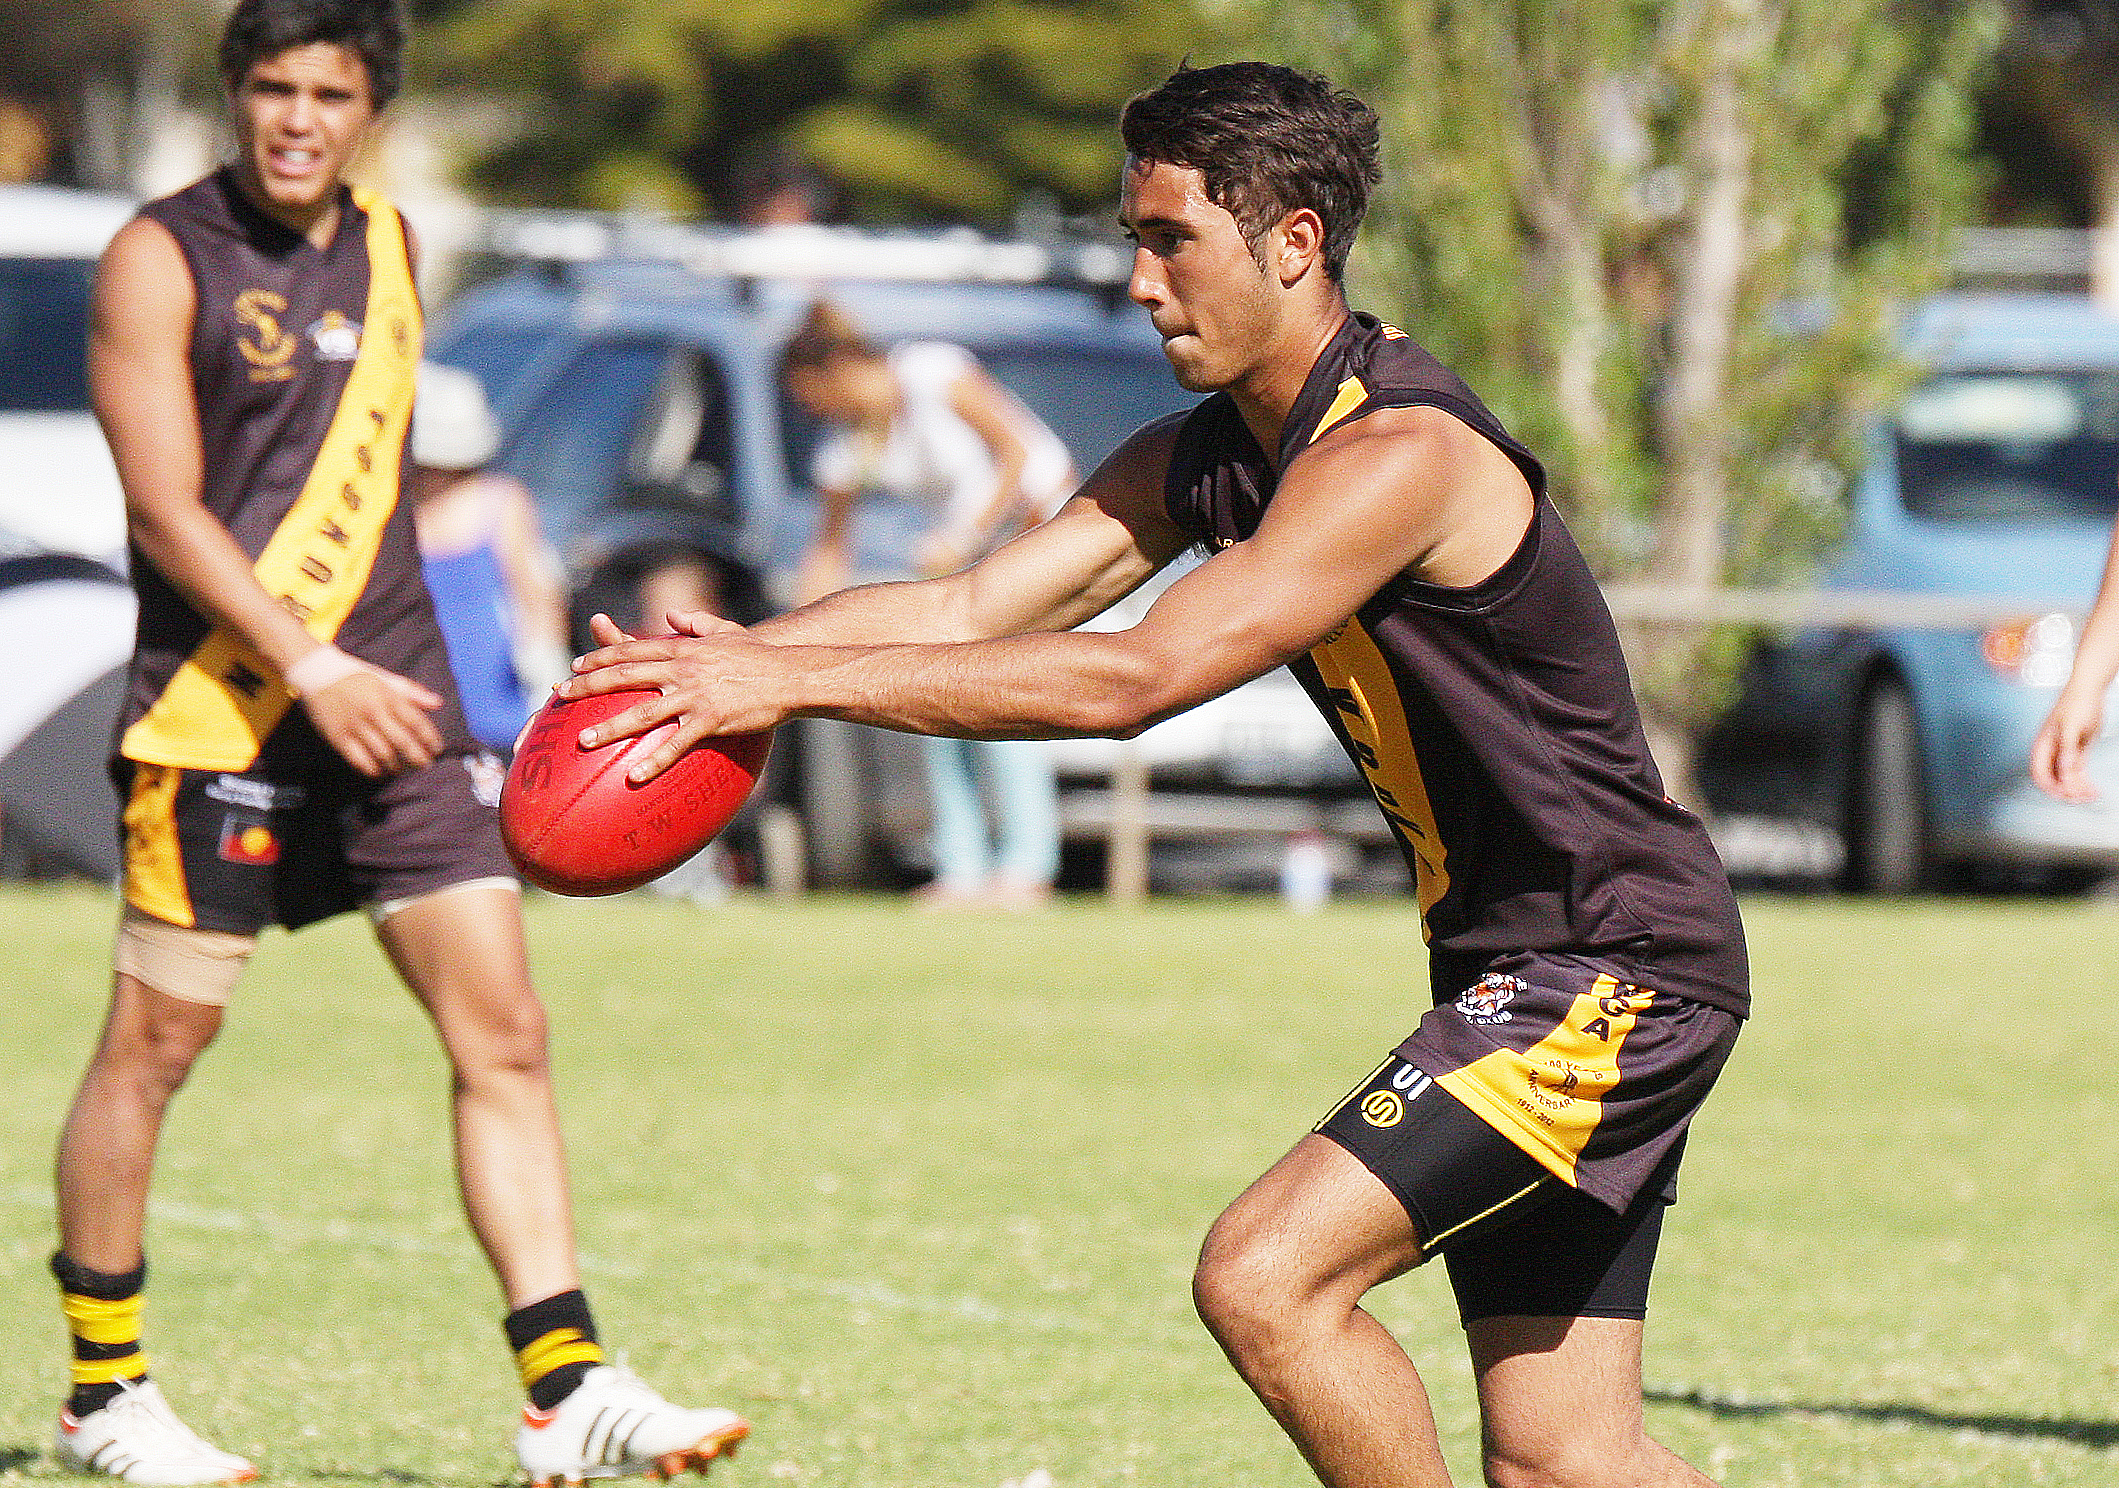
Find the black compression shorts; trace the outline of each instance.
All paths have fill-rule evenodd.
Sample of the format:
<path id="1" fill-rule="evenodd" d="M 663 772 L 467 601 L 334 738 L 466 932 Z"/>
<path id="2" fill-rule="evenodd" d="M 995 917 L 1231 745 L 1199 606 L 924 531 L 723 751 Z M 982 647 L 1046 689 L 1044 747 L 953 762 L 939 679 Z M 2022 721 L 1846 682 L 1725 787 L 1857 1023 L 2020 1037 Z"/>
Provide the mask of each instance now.
<path id="1" fill-rule="evenodd" d="M 1643 1318 L 1664 1208 L 1674 1199 L 1679 1145 L 1666 1157 L 1664 1181 L 1648 1188 L 1621 1215 L 1564 1184 L 1417 1069 L 1393 1058 L 1319 1125 L 1317 1131 L 1346 1149 L 1392 1190 L 1412 1220 L 1427 1258 L 1441 1253 L 1465 1324 L 1493 1316 L 1583 1316 Z"/>

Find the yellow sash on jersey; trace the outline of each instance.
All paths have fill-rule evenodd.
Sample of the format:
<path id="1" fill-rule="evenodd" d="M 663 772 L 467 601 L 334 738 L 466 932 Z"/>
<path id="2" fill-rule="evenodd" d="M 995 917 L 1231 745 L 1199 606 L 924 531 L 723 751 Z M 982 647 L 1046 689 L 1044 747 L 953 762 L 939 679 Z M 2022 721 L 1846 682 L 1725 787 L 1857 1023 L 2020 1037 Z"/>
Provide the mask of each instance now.
<path id="1" fill-rule="evenodd" d="M 400 465 L 422 347 L 422 320 L 398 214 L 380 195 L 355 187 L 354 200 L 366 213 L 370 283 L 358 357 L 304 487 L 254 565 L 255 578 L 320 640 L 331 641 L 362 595 L 400 492 Z M 122 737 L 120 753 L 135 761 L 197 769 L 248 769 L 293 698 L 258 651 L 228 629 L 217 625 L 172 679 L 156 702 Z"/>
<path id="2" fill-rule="evenodd" d="M 1308 653 L 1335 705 L 1359 766 L 1381 810 L 1409 846 L 1414 856 L 1416 893 L 1424 939 L 1429 935 L 1426 916 L 1448 891 L 1451 882 L 1446 845 L 1442 840 L 1396 682 L 1381 648 L 1357 617 L 1350 619 Z"/>

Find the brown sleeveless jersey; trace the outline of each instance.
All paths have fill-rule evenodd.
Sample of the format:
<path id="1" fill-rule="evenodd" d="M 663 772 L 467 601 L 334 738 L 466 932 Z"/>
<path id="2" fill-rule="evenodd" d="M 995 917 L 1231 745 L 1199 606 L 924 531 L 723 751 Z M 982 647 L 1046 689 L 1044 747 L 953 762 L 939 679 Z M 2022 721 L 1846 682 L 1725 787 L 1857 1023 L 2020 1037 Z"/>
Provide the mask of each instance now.
<path id="1" fill-rule="evenodd" d="M 338 229 L 325 249 L 255 208 L 226 168 L 141 210 L 173 235 L 194 279 L 196 311 L 189 352 L 204 454 L 202 502 L 258 565 L 260 581 L 319 635 L 350 653 L 418 681 L 449 700 L 436 718 L 450 751 L 469 746 L 442 640 L 423 581 L 409 503 L 401 501 L 400 468 L 422 330 L 399 218 L 385 202 L 342 188 Z M 121 754 L 162 764 L 229 769 L 271 735 L 275 756 L 308 725 L 260 660 L 209 624 L 135 548 L 131 576 L 140 602 L 136 650 L 119 732 Z M 388 293 L 374 296 L 381 323 L 371 325 L 371 248 L 387 248 Z M 248 730 L 225 708 L 197 705 L 232 700 L 249 709 Z M 178 706 L 183 683 L 197 684 L 190 706 Z"/>
<path id="2" fill-rule="evenodd" d="M 1740 917 L 1723 868 L 1700 822 L 1666 797 L 1646 744 L 1613 621 L 1583 557 L 1545 494 L 1543 469 L 1460 380 L 1403 334 L 1363 314 L 1344 322 L 1314 365 L 1282 431 L 1278 467 L 1284 471 L 1315 438 L 1377 409 L 1423 405 L 1443 409 L 1489 439 L 1521 468 L 1536 495 L 1535 516 L 1516 553 L 1487 581 L 1461 590 L 1398 576 L 1292 668 L 1360 768 L 1413 871 L 1438 996 L 1454 996 L 1499 954 L 1541 950 L 1592 958 L 1626 980 L 1746 1014 L 1749 983 Z M 1278 477 L 1226 394 L 1215 395 L 1184 419 L 1165 488 L 1169 514 L 1185 532 L 1212 549 L 1250 538 L 1273 495 Z"/>

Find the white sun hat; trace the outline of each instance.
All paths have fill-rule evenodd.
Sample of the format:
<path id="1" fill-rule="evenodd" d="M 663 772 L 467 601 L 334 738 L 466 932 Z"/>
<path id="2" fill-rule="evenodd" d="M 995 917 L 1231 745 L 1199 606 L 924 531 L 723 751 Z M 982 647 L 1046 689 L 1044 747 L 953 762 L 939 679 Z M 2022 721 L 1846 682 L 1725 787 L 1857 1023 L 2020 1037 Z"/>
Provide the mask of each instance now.
<path id="1" fill-rule="evenodd" d="M 430 361 L 421 363 L 411 431 L 411 456 L 421 466 L 445 470 L 472 470 L 484 465 L 498 450 L 501 434 L 480 380 L 469 371 Z"/>

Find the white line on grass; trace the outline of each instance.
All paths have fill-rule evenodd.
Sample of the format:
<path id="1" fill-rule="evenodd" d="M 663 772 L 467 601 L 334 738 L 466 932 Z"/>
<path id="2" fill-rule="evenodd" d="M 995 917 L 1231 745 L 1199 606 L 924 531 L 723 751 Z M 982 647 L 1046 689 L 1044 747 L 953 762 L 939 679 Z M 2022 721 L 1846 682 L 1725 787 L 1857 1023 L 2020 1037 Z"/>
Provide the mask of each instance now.
<path id="1" fill-rule="evenodd" d="M 309 1226 L 282 1215 L 213 1208 L 158 1198 L 149 1203 L 150 1217 L 157 1222 L 195 1231 L 255 1235 L 278 1247 L 333 1246 L 411 1255 L 463 1255 L 471 1252 L 469 1237 L 425 1237 L 383 1227 L 335 1219 Z M 1089 1320 L 1048 1313 L 1020 1312 L 1002 1308 L 973 1295 L 950 1297 L 906 1293 L 874 1281 L 810 1277 L 721 1258 L 713 1267 L 723 1285 L 770 1286 L 827 1297 L 858 1307 L 960 1318 L 979 1323 L 1047 1331 L 1093 1331 Z M 577 1258 L 582 1272 L 621 1279 L 639 1279 L 648 1273 L 633 1263 L 583 1253 Z M 53 1198 L 48 1191 L 21 1184 L 5 1192 L 9 1206 L 49 1208 Z"/>

